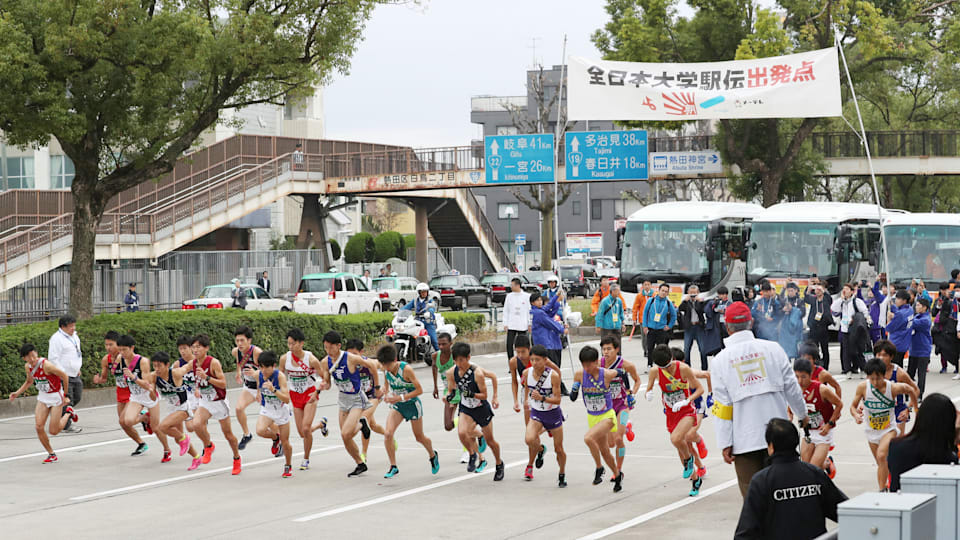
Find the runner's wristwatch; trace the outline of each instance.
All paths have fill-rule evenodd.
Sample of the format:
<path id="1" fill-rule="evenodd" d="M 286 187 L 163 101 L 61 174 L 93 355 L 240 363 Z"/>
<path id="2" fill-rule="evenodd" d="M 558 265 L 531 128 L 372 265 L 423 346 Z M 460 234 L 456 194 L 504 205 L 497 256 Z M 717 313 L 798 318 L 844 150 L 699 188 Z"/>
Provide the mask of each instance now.
<path id="1" fill-rule="evenodd" d="M 832 420 L 827 421 L 827 423 L 832 427 L 836 427 L 836 422 Z"/>

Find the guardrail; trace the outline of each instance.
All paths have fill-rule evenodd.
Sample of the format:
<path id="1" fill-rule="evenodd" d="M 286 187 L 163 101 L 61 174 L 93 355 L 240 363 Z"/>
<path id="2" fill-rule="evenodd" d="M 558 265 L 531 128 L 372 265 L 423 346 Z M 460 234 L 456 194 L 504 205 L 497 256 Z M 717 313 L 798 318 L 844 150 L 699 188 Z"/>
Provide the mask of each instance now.
<path id="1" fill-rule="evenodd" d="M 867 131 L 867 137 L 872 157 L 944 156 L 949 157 L 960 156 L 960 130 L 926 130 L 922 131 Z M 858 134 L 850 131 L 842 132 L 816 132 L 811 135 L 811 142 L 814 149 L 828 158 L 865 157 L 866 153 Z"/>

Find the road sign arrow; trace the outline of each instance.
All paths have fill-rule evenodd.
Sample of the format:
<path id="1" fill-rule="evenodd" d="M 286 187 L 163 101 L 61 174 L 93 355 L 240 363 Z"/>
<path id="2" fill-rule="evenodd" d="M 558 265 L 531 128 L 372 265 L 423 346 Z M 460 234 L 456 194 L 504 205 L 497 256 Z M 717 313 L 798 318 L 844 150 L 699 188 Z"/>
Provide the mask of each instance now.
<path id="1" fill-rule="evenodd" d="M 711 163 L 717 163 L 719 160 L 719 156 L 716 154 L 712 154 L 711 157 Z"/>
<path id="2" fill-rule="evenodd" d="M 496 140 L 493 140 L 493 141 L 490 146 L 491 151 L 491 155 L 495 155 L 494 156 L 498 155 L 499 146 Z"/>
<path id="3" fill-rule="evenodd" d="M 579 142 L 576 136 L 571 137 L 570 145 L 571 149 L 574 153 L 578 152 L 579 144 Z"/>

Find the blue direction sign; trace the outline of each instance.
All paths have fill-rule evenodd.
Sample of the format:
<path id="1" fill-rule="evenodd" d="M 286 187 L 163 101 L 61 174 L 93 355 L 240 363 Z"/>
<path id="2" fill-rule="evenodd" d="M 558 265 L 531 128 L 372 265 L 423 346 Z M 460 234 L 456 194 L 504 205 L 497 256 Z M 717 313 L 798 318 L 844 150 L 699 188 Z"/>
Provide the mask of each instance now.
<path id="1" fill-rule="evenodd" d="M 517 234 L 515 237 L 515 243 L 518 245 L 525 245 L 526 239 L 526 235 L 521 233 L 522 234 Z"/>
<path id="2" fill-rule="evenodd" d="M 524 135 L 485 136 L 485 172 L 487 184 L 531 183 L 554 182 L 554 136 L 550 134 L 530 134 Z"/>
<path id="3" fill-rule="evenodd" d="M 524 253 L 524 245 L 522 244 L 517 244 L 517 255 L 521 255 L 521 257 Z"/>
<path id="4" fill-rule="evenodd" d="M 648 155 L 647 134 L 646 130 L 631 130 L 629 131 L 607 131 L 569 132 L 565 134 L 566 163 L 566 179 L 571 181 L 580 180 L 648 180 Z"/>

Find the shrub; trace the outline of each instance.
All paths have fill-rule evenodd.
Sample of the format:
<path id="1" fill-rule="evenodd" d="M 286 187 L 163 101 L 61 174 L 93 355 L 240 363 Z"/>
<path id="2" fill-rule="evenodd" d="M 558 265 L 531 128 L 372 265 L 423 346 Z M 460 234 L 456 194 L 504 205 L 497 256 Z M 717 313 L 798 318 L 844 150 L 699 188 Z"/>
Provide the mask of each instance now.
<path id="1" fill-rule="evenodd" d="M 403 235 L 404 247 L 405 251 L 416 247 L 416 235 L 414 234 Z"/>
<path id="2" fill-rule="evenodd" d="M 394 231 L 389 231 L 381 234 L 375 238 L 375 262 L 385 262 L 387 259 L 395 257 L 406 261 L 403 244 L 403 239 L 400 234 Z"/>
<path id="3" fill-rule="evenodd" d="M 374 262 L 375 252 L 375 246 L 373 236 L 365 232 L 360 232 L 351 237 L 344 248 L 344 252 L 345 262 L 349 264 L 364 264 Z"/>

